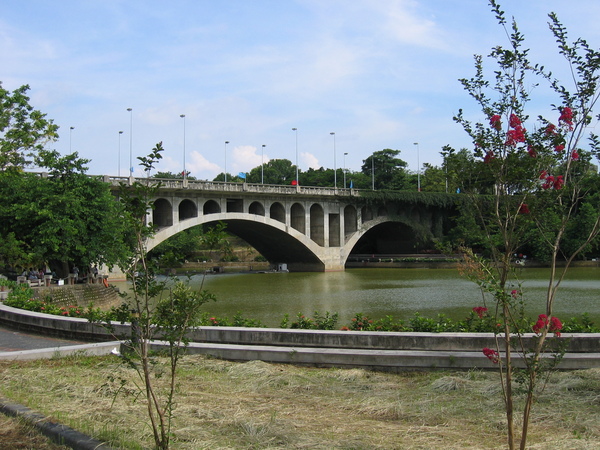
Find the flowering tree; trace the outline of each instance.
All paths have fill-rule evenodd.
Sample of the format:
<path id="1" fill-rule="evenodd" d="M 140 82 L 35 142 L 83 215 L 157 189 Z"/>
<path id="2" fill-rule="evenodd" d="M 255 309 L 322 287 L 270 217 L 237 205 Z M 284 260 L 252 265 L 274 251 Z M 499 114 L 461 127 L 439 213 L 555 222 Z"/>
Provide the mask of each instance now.
<path id="1" fill-rule="evenodd" d="M 554 14 L 550 14 L 550 29 L 558 43 L 558 51 L 566 61 L 572 77 L 572 88 L 567 88 L 542 66 L 533 64 L 528 60 L 528 50 L 523 48 L 524 39 L 514 20 L 508 24 L 504 13 L 495 0 L 490 0 L 491 9 L 508 36 L 509 46 L 495 46 L 489 56 L 497 65 L 492 82 L 484 74 L 483 57 L 475 56 L 475 77 L 460 80 L 465 90 L 476 100 L 486 120 L 475 123 L 467 119 L 461 109 L 455 119 L 471 137 L 475 147 L 476 173 L 482 181 L 481 185 L 474 183 L 468 192 L 471 211 L 484 233 L 487 259 L 480 258 L 469 250 L 465 250 L 465 269 L 468 275 L 493 297 L 496 306 L 491 312 L 499 325 L 497 335 L 497 349 L 483 349 L 485 356 L 498 365 L 507 419 L 508 446 L 512 449 L 520 442 L 520 448 L 525 447 L 530 416 L 536 386 L 542 373 L 560 362 L 561 350 L 556 342 L 563 324 L 552 314 L 557 291 L 572 261 L 597 242 L 600 229 L 600 203 L 597 192 L 592 194 L 590 180 L 597 182 L 598 177 L 592 174 L 592 159 L 599 156 L 600 141 L 588 128 L 594 119 L 594 108 L 599 98 L 600 53 L 590 48 L 585 40 L 579 39 L 570 45 L 565 28 Z M 525 243 L 534 239 L 547 250 L 551 268 L 546 300 L 546 309 L 532 328 L 525 319 L 523 311 L 524 298 L 520 283 L 514 270 L 514 259 Z M 558 97 L 559 101 L 551 107 L 547 115 L 538 115 L 534 120 L 525 113 L 526 107 L 530 107 L 531 93 L 540 83 L 546 84 Z M 520 438 L 515 437 L 512 381 L 522 381 L 527 389 Z M 550 346 L 555 358 L 545 355 Z M 584 150 L 584 139 L 588 137 L 588 150 Z"/>

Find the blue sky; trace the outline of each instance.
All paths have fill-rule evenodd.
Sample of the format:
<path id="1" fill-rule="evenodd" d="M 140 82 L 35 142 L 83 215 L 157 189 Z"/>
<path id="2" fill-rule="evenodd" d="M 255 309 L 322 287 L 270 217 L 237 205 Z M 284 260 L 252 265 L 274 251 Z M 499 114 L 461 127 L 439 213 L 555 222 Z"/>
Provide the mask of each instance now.
<path id="1" fill-rule="evenodd" d="M 161 140 L 165 149 L 159 170 L 181 172 L 185 153 L 186 169 L 199 179 L 211 179 L 226 168 L 232 175 L 256 167 L 263 160 L 285 158 L 296 162 L 296 132 L 299 169 L 337 166 L 357 170 L 371 153 L 386 148 L 398 149 L 411 170 L 417 171 L 417 163 L 441 164 L 441 146 L 472 147 L 467 136 L 451 119 L 460 107 L 477 119 L 478 109 L 456 80 L 473 75 L 473 54 L 488 54 L 491 46 L 507 43 L 503 29 L 498 25 L 485 0 L 113 0 L 4 0 L 0 13 L 0 80 L 9 91 L 29 83 L 31 104 L 59 124 L 61 139 L 50 146 L 65 154 L 73 151 L 90 160 L 90 174 L 128 175 L 129 158 L 145 155 Z M 582 36 L 595 48 L 600 47 L 600 3 L 596 0 L 561 1 L 551 0 L 503 0 L 502 5 L 508 16 L 515 16 L 533 57 L 558 73 L 565 70 L 547 26 L 547 12 L 555 11 L 574 39 Z M 542 108 L 556 100 L 545 98 L 540 89 Z M 136 164 L 134 175 L 142 175 Z"/>

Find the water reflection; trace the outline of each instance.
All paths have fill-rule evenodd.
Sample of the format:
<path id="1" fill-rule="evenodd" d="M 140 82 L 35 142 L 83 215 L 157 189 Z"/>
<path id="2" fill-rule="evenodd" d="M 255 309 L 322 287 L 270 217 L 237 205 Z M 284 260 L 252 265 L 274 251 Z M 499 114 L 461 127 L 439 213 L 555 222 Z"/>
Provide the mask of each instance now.
<path id="1" fill-rule="evenodd" d="M 266 326 L 278 326 L 286 313 L 294 318 L 298 312 L 312 317 L 313 311 L 338 313 L 340 326 L 348 323 L 356 313 L 364 313 L 376 319 L 388 315 L 407 320 L 417 312 L 430 317 L 442 313 L 456 320 L 464 318 L 474 306 L 484 305 L 482 294 L 476 285 L 460 277 L 455 269 L 350 269 L 342 272 L 308 273 L 219 274 L 206 276 L 203 286 L 217 296 L 218 301 L 204 306 L 205 310 L 212 315 L 232 317 L 236 312 L 240 312 L 246 317 L 259 319 Z M 584 312 L 590 313 L 596 323 L 600 323 L 600 268 L 577 268 L 572 270 L 559 291 L 555 306 L 555 314 L 563 318 L 577 316 Z M 545 294 L 549 273 L 547 269 L 522 269 L 521 275 L 527 302 L 527 313 L 533 317 L 545 311 Z M 192 276 L 192 285 L 199 289 L 203 276 Z M 494 306 L 487 300 L 489 309 Z"/>

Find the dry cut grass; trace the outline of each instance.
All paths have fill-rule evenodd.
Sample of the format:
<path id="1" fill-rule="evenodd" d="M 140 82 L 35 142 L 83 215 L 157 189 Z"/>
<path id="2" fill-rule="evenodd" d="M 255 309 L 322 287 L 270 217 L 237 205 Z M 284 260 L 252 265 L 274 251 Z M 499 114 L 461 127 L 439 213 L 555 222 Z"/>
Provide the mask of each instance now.
<path id="1" fill-rule="evenodd" d="M 273 364 L 256 361 L 244 363 L 229 362 L 198 356 L 187 356 L 182 359 L 173 429 L 173 449 L 493 449 L 505 447 L 505 421 L 496 373 L 475 370 L 468 372 L 430 372 L 380 373 L 359 369 L 322 369 Z M 117 449 L 152 448 L 152 437 L 147 423 L 144 400 L 136 387 L 139 383 L 133 371 L 125 366 L 115 356 L 93 357 L 80 356 L 54 360 L 25 362 L 0 362 L 0 391 L 2 396 L 23 404 L 98 439 L 106 440 Z M 600 448 L 600 369 L 557 373 L 539 395 L 530 430 L 529 448 L 580 449 Z M 156 378 L 157 383 L 163 383 L 165 378 Z"/>
<path id="2" fill-rule="evenodd" d="M 50 441 L 42 435 L 30 425 L 21 422 L 19 419 L 6 417 L 0 414 L 0 450 L 53 450 L 68 450 L 69 447 L 55 444 Z"/>

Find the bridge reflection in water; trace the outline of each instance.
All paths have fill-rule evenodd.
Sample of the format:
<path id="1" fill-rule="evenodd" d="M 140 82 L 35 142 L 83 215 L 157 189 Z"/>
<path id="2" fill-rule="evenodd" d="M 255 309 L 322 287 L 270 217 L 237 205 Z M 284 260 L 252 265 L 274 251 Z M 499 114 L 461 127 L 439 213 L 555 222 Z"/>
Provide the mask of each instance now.
<path id="1" fill-rule="evenodd" d="M 419 236 L 440 237 L 448 225 L 448 211 L 425 203 L 405 203 L 382 201 L 376 203 L 364 201 L 360 190 L 318 187 L 163 179 L 151 179 L 162 183 L 157 196 L 153 199 L 154 209 L 148 212 L 148 221 L 154 224 L 158 231 L 148 246 L 148 250 L 184 230 L 199 225 L 211 226 L 219 222 L 225 223 L 228 231 L 245 240 L 272 263 L 285 263 L 290 271 L 330 271 L 343 270 L 350 253 L 414 253 L 419 241 L 415 229 L 419 227 Z M 147 178 L 104 177 L 110 185 L 115 193 L 121 184 L 131 186 L 135 181 L 146 183 Z"/>

